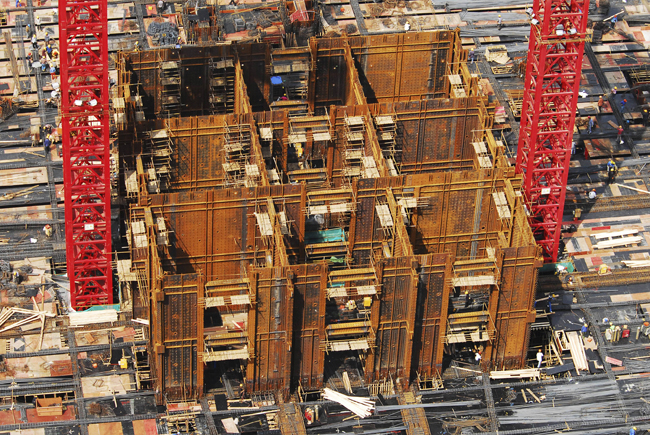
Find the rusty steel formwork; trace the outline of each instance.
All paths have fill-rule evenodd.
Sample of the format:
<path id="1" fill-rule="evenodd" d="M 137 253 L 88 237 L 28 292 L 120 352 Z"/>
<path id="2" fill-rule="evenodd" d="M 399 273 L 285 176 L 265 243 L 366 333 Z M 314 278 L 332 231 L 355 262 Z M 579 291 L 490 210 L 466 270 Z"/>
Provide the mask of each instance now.
<path id="1" fill-rule="evenodd" d="M 196 49 L 192 62 L 211 64 L 211 56 L 232 57 L 234 84 L 232 113 L 154 119 L 145 114 L 158 104 L 155 83 L 128 82 L 131 118 L 120 131 L 120 151 L 125 173 L 123 188 L 129 201 L 127 238 L 138 283 L 133 310 L 150 315 L 153 368 L 160 396 L 172 400 L 201 396 L 213 379 L 227 379 L 234 371 L 242 375 L 235 383 L 248 392 L 277 391 L 286 394 L 320 388 L 337 380 L 331 371 L 351 357 L 358 363 L 357 383 L 400 379 L 400 385 L 437 376 L 442 368 L 443 354 L 481 345 L 486 366 L 502 369 L 522 367 L 525 362 L 540 252 L 534 243 L 519 190 L 522 182 L 506 159 L 503 144 L 491 134 L 493 108 L 478 92 L 477 80 L 466 69 L 458 32 L 445 31 L 391 36 L 312 40 L 309 49 L 280 55 L 263 44 Z M 268 75 L 277 69 L 277 59 L 292 59 L 304 68 L 307 57 L 311 63 L 305 114 L 292 113 L 303 101 L 269 101 Z M 121 56 L 123 81 L 145 76 L 147 52 Z M 397 64 L 388 59 L 398 51 L 403 60 Z M 374 85 L 385 74 L 379 91 Z"/>

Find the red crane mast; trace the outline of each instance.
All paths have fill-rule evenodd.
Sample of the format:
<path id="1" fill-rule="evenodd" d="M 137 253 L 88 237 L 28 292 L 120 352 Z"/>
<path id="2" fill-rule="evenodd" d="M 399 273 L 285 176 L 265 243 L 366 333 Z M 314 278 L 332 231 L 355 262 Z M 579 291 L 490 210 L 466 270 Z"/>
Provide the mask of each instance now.
<path id="1" fill-rule="evenodd" d="M 71 304 L 74 309 L 83 309 L 100 304 L 111 304 L 113 300 L 112 287 L 110 206 L 110 163 L 109 124 L 107 0 L 91 1 L 59 0 L 60 57 L 63 165 L 65 198 L 65 224 L 67 267 L 70 282 Z"/>
<path id="2" fill-rule="evenodd" d="M 546 262 L 555 262 L 558 255 L 570 157 L 586 34 L 589 0 L 535 0 L 531 17 L 531 28 L 517 157 L 516 170 L 524 176 L 523 188 L 531 226 L 536 241 L 542 248 Z"/>

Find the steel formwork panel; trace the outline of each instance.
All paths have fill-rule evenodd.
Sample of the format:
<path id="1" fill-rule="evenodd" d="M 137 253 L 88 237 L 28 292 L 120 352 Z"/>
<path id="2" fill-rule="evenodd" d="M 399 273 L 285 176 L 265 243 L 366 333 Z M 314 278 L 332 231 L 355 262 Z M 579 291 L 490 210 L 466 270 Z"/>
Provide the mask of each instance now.
<path id="1" fill-rule="evenodd" d="M 113 300 L 111 259 L 110 176 L 110 123 L 108 81 L 108 54 L 107 3 L 103 1 L 88 1 L 62 0 L 59 4 L 59 38 L 61 57 L 61 94 L 64 188 L 67 271 L 70 281 L 70 304 L 75 309 L 84 309 L 94 305 L 111 304 Z"/>
<path id="2" fill-rule="evenodd" d="M 497 337 L 488 351 L 492 353 L 491 360 L 494 367 L 500 370 L 519 368 L 525 365 L 528 347 L 529 333 L 528 325 L 535 321 L 536 312 L 534 306 L 535 291 L 527 291 L 523 289 L 535 289 L 537 284 L 537 268 L 542 265 L 539 247 L 532 245 L 515 248 L 508 248 L 503 250 L 504 256 L 501 268 L 502 281 L 498 295 L 498 303 L 496 307 L 491 307 L 497 333 Z"/>
<path id="3" fill-rule="evenodd" d="M 162 215 L 174 233 L 175 243 L 171 249 L 178 272 L 188 272 L 200 269 L 207 279 L 229 279 L 240 275 L 247 270 L 249 265 L 266 261 L 265 242 L 261 239 L 255 216 L 256 207 L 262 204 L 266 208 L 266 199 L 275 197 L 282 201 L 293 234 L 297 237 L 305 232 L 299 225 L 304 213 L 301 203 L 303 185 L 283 185 L 267 187 L 191 191 L 160 195 L 151 195 L 151 207 Z"/>
<path id="4" fill-rule="evenodd" d="M 203 299 L 203 285 L 202 278 L 196 274 L 187 275 L 167 275 L 158 278 L 162 280 L 160 296 L 154 295 L 153 305 L 157 312 L 159 321 L 152 324 L 153 348 L 156 361 L 156 383 L 161 386 L 168 400 L 183 400 L 189 397 L 198 397 L 202 395 L 203 385 L 203 369 L 202 365 L 203 339 L 203 310 L 198 301 Z M 159 342 L 156 337 L 161 337 Z"/>
<path id="5" fill-rule="evenodd" d="M 325 290 L 327 279 L 327 264 L 322 263 L 302 266 L 297 266 L 292 268 L 295 274 L 294 289 L 294 300 L 292 358 L 292 389 L 302 386 L 306 390 L 318 389 L 323 387 L 325 355 L 324 349 L 325 329 Z"/>
<path id="6" fill-rule="evenodd" d="M 379 303 L 379 318 L 376 335 L 374 367 L 366 367 L 367 376 L 372 376 L 372 379 L 385 379 L 390 376 L 410 378 L 411 358 L 413 346 L 413 334 L 415 327 L 415 310 L 418 294 L 417 273 L 415 268 L 417 264 L 412 257 L 389 258 L 383 261 L 382 274 L 382 293 Z"/>
<path id="7" fill-rule="evenodd" d="M 287 268 L 267 268 L 254 270 L 250 275 L 251 283 L 255 296 L 255 308 L 249 311 L 249 335 L 253 349 L 253 356 L 249 359 L 246 377 L 248 391 L 282 391 L 289 393 L 291 369 L 291 345 L 293 338 L 293 284 L 291 278 L 294 274 Z"/>
<path id="8" fill-rule="evenodd" d="M 400 172 L 405 173 L 414 173 L 452 168 L 461 169 L 473 169 L 474 150 L 471 144 L 474 140 L 474 132 L 486 129 L 488 116 L 485 106 L 486 101 L 484 97 L 471 97 L 467 98 L 427 100 L 374 105 L 369 108 L 374 115 L 391 114 L 395 116 L 397 128 L 400 133 L 398 139 L 401 151 L 400 160 Z"/>
<path id="9" fill-rule="evenodd" d="M 369 91 L 378 102 L 385 102 L 419 100 L 423 98 L 446 98 L 450 92 L 446 75 L 450 74 L 452 68 L 458 68 L 459 64 L 454 64 L 455 39 L 460 39 L 458 31 L 444 31 L 440 32 L 411 32 L 403 34 L 376 35 L 365 37 L 350 37 L 352 53 L 363 71 Z"/>
<path id="10" fill-rule="evenodd" d="M 415 317 L 421 320 L 421 328 L 415 327 L 412 369 L 411 375 L 418 374 L 429 377 L 439 374 L 442 370 L 442 366 L 444 350 L 444 337 L 446 333 L 446 323 L 448 312 L 448 302 L 451 290 L 450 279 L 452 275 L 452 256 L 447 254 L 433 254 L 425 256 L 420 256 L 417 312 Z"/>

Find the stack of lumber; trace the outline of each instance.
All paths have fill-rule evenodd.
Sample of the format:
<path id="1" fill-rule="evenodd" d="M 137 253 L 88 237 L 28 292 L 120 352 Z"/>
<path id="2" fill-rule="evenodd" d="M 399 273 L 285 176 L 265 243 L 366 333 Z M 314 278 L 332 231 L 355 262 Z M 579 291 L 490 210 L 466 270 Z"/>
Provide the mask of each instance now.
<path id="1" fill-rule="evenodd" d="M 114 309 L 108 309 L 104 310 L 98 311 L 69 312 L 70 326 L 80 326 L 99 323 L 109 323 L 117 321 L 117 311 Z"/>
<path id="2" fill-rule="evenodd" d="M 371 416 L 375 408 L 374 401 L 367 398 L 348 396 L 337 392 L 328 388 L 324 388 L 323 398 L 340 404 L 361 418 L 365 418 Z"/>

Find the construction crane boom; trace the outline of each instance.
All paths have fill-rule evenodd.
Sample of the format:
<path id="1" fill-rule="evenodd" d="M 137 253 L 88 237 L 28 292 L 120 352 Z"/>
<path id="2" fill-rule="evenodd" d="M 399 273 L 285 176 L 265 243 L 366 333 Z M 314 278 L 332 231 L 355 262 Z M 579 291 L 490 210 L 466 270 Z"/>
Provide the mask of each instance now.
<path id="1" fill-rule="evenodd" d="M 107 0 L 92 1 L 84 0 L 59 0 L 59 9 L 61 92 L 63 167 L 64 175 L 67 270 L 70 281 L 71 304 L 74 309 L 84 309 L 94 305 L 112 303 L 111 233 L 110 221 L 110 166 L 107 21 Z"/>
<path id="2" fill-rule="evenodd" d="M 532 8 L 529 47 L 517 156 L 516 170 L 524 176 L 523 188 L 533 234 L 543 251 L 546 262 L 557 262 L 572 143 L 586 34 L 589 0 L 536 0 Z"/>

